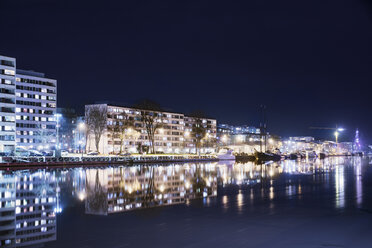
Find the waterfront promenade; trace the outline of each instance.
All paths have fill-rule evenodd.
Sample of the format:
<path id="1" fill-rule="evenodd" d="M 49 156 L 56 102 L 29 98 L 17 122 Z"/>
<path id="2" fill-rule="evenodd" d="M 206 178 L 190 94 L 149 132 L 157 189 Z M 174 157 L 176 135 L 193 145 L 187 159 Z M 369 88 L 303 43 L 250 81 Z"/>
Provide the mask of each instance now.
<path id="1" fill-rule="evenodd" d="M 23 169 L 54 168 L 61 168 L 85 166 L 94 167 L 106 165 L 128 165 L 142 163 L 161 163 L 184 162 L 193 162 L 218 161 L 217 155 L 194 155 L 184 154 L 182 155 L 146 155 L 124 156 L 91 156 L 87 155 L 81 156 L 70 156 L 57 158 L 55 157 L 9 157 L 3 158 L 3 163 L 0 163 L 0 169 L 15 170 Z"/>

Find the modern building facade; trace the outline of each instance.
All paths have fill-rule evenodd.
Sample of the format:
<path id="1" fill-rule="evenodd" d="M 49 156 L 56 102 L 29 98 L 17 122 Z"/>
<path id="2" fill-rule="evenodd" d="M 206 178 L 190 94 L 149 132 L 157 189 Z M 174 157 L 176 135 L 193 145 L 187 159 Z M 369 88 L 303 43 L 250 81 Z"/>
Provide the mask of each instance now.
<path id="1" fill-rule="evenodd" d="M 150 141 L 144 124 L 141 120 L 141 112 L 145 111 L 149 114 L 156 114 L 158 117 L 154 119 L 155 124 L 159 124 L 159 128 L 157 128 L 154 137 L 155 151 L 159 153 L 170 153 L 195 152 L 195 145 L 192 139 L 186 139 L 190 134 L 188 129 L 192 123 L 191 119 L 180 113 L 161 111 L 149 111 L 128 107 L 117 106 L 106 104 L 85 105 L 86 116 L 90 108 L 94 107 L 100 107 L 107 115 L 106 120 L 106 124 L 99 143 L 99 152 L 106 154 L 111 153 L 128 152 L 135 153 L 139 152 L 150 151 Z M 203 119 L 209 139 L 216 138 L 216 120 L 212 119 Z M 87 151 L 96 151 L 95 142 L 95 136 L 91 130 L 87 138 Z M 123 126 L 130 121 L 130 126 L 128 126 L 120 132 L 114 132 L 115 128 Z"/>
<path id="2" fill-rule="evenodd" d="M 16 68 L 16 59 L 8 57 L 0 56 L 0 75 L 1 79 L 0 98 L 0 109 L 1 113 L 0 132 L 0 151 L 7 152 L 11 152 L 17 147 L 28 149 L 50 150 L 55 148 L 56 142 L 56 123 L 57 87 L 57 81 L 46 77 L 45 74 L 32 71 L 21 70 Z"/>
<path id="3" fill-rule="evenodd" d="M 238 145 L 248 144 L 252 145 L 255 142 L 259 142 L 260 140 L 260 129 L 255 127 L 246 125 L 238 126 L 231 125 L 227 124 L 219 124 L 217 130 L 218 141 L 220 145 L 224 146 L 229 145 Z"/>
<path id="4" fill-rule="evenodd" d="M 219 124 L 218 127 L 217 132 L 220 134 L 228 134 L 232 135 L 247 134 L 255 134 L 259 135 L 260 133 L 260 129 L 252 126 L 245 125 L 237 126 L 226 124 Z"/>
<path id="5" fill-rule="evenodd" d="M 17 70 L 16 77 L 16 146 L 31 149 L 49 150 L 54 148 L 56 144 L 56 119 L 57 87 L 57 82 L 53 79 L 46 78 L 44 74 L 31 71 Z"/>
<path id="6" fill-rule="evenodd" d="M 16 143 L 16 125 L 15 118 L 16 99 L 15 95 L 16 87 L 16 79 L 15 75 L 16 71 L 16 62 L 15 58 L 6 57 L 0 55 L 0 152 L 10 152 L 14 150 Z"/>

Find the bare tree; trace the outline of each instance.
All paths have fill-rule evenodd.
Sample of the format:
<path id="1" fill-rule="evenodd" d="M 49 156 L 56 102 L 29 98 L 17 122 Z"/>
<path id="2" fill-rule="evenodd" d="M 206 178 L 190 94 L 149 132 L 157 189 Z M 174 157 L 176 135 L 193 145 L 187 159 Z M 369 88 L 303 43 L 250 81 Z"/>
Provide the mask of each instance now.
<path id="1" fill-rule="evenodd" d="M 161 112 L 163 111 L 159 104 L 150 100 L 143 100 L 143 101 L 136 105 L 135 104 L 135 108 L 139 109 L 141 113 L 141 120 L 146 131 L 150 145 L 152 153 L 155 154 L 155 134 L 158 129 L 162 127 L 162 114 Z"/>
<path id="2" fill-rule="evenodd" d="M 124 141 L 127 139 L 134 139 L 138 138 L 139 134 L 136 129 L 134 123 L 134 121 L 129 119 L 129 117 L 127 117 L 123 119 L 122 124 L 119 128 L 120 147 L 120 154 L 121 154 L 123 150 L 123 146 L 125 149 L 125 146 Z"/>
<path id="3" fill-rule="evenodd" d="M 97 152 L 99 152 L 99 145 L 101 137 L 106 127 L 107 117 L 107 110 L 106 106 L 100 105 L 92 105 L 87 107 L 86 112 L 86 117 L 88 121 L 89 119 L 89 124 L 90 128 L 93 132 L 95 140 L 95 144 Z"/>
<path id="4" fill-rule="evenodd" d="M 85 132 L 85 153 L 90 150 L 90 141 L 89 144 L 89 148 L 88 145 L 88 141 L 90 137 L 91 131 L 92 131 L 91 128 L 92 127 L 90 117 L 88 114 L 86 114 L 85 119 L 85 130 L 84 128 Z"/>
<path id="5" fill-rule="evenodd" d="M 44 146 L 49 145 L 55 142 L 56 136 L 56 135 L 53 129 L 48 129 L 46 125 L 40 124 L 38 124 L 37 123 L 36 128 L 38 130 L 34 131 L 34 135 L 39 137 L 37 138 L 39 141 L 40 145 Z M 56 146 L 58 145 L 57 143 Z"/>
<path id="6" fill-rule="evenodd" d="M 203 124 L 203 119 L 205 118 L 205 114 L 201 111 L 196 111 L 188 115 L 193 119 L 192 126 L 192 130 L 191 135 L 193 139 L 194 144 L 198 154 L 200 155 L 200 149 L 202 140 L 205 138 L 207 131 Z"/>

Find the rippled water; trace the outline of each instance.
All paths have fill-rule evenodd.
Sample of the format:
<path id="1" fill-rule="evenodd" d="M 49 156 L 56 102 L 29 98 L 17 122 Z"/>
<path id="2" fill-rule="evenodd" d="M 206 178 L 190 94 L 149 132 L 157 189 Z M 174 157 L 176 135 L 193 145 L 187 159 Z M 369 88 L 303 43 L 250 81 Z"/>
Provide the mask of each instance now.
<path id="1" fill-rule="evenodd" d="M 251 162 L 242 164 L 226 162 L 149 165 L 141 165 L 130 167 L 79 168 L 66 170 L 8 171 L 0 171 L 0 235 L 1 247 L 15 247 L 29 245 L 43 245 L 47 247 L 246 247 L 372 247 L 372 161 L 367 158 L 339 158 L 311 161 L 287 161 L 257 165 Z"/>

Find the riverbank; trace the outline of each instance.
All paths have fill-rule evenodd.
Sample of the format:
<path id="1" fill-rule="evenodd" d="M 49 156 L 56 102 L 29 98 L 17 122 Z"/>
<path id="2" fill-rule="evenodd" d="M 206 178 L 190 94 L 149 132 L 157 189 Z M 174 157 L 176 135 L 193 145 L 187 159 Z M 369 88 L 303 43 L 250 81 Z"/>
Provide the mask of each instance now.
<path id="1" fill-rule="evenodd" d="M 103 157 L 97 156 L 73 157 L 63 157 L 59 158 L 51 157 L 6 157 L 3 163 L 0 163 L 0 169 L 11 170 L 32 169 L 53 168 L 86 167 L 99 167 L 105 165 L 129 165 L 133 164 L 156 163 L 190 162 L 208 162 L 219 161 L 218 157 L 211 155 L 203 155 L 199 156 L 195 155 L 184 155 L 180 156 L 174 155 L 171 156 L 163 155 L 157 156 L 141 156 L 127 157 L 107 156 Z"/>

